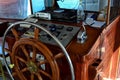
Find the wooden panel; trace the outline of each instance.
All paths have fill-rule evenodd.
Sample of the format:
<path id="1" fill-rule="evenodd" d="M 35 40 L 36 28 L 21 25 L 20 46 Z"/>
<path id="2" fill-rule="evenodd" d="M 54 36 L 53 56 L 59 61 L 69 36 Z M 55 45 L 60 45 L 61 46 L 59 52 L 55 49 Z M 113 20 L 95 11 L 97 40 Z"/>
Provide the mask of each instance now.
<path id="1" fill-rule="evenodd" d="M 103 30 L 102 34 L 104 38 L 103 41 L 104 52 L 102 52 L 101 58 L 102 62 L 100 64 L 97 68 L 98 71 L 101 77 L 104 78 L 116 79 L 117 74 L 117 70 L 119 70 L 118 67 L 118 63 L 119 55 L 118 57 L 119 49 L 118 51 L 120 44 L 120 37 L 117 36 L 120 34 L 120 31 L 117 30 L 120 30 L 120 26 L 119 28 L 120 24 L 119 25 L 120 21 L 120 17 L 119 17 L 113 21 L 108 27 Z"/>
<path id="2" fill-rule="evenodd" d="M 78 69 L 79 71 L 79 75 L 80 73 L 81 79 L 79 80 L 93 80 L 95 78 L 97 80 L 98 78 L 99 77 L 94 75 L 97 75 L 97 71 L 100 77 L 101 75 L 101 80 L 104 78 L 110 78 L 114 79 L 117 75 L 118 76 L 120 75 L 116 72 L 119 72 L 116 70 L 120 70 L 118 68 L 118 59 L 119 61 L 118 53 L 118 49 L 120 45 L 120 36 L 119 38 L 120 30 L 119 32 L 120 28 L 120 17 L 117 18 L 109 25 L 104 29 L 97 39 L 89 52 L 85 55 L 81 57 L 82 59 L 82 61 L 80 61 L 79 65 L 81 69 Z M 78 78 L 78 74 L 77 72 L 77 76 Z M 78 65 L 79 64 L 75 65 L 78 66 Z M 81 60 L 80 58 L 79 60 Z M 81 70 L 81 73 L 80 71 Z M 91 71 L 93 72 L 90 72 Z M 115 74 L 112 74 L 113 73 Z"/>

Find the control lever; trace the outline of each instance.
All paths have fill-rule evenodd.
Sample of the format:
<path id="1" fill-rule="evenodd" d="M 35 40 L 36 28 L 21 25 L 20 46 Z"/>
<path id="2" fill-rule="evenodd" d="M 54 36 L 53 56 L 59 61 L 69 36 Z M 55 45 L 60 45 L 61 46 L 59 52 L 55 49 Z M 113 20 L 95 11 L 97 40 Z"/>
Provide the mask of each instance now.
<path id="1" fill-rule="evenodd" d="M 84 25 L 85 24 L 82 24 L 83 30 L 84 31 L 80 30 L 78 33 L 77 38 L 77 42 L 82 44 L 86 41 L 87 37 L 86 29 Z"/>

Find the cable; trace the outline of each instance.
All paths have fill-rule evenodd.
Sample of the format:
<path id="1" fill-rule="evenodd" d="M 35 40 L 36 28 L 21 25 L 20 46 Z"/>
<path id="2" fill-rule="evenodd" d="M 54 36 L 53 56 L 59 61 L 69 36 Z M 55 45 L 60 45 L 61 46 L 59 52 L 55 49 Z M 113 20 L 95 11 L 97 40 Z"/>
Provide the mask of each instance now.
<path id="1" fill-rule="evenodd" d="M 82 26 L 86 34 L 86 29 L 83 23 L 82 22 Z"/>

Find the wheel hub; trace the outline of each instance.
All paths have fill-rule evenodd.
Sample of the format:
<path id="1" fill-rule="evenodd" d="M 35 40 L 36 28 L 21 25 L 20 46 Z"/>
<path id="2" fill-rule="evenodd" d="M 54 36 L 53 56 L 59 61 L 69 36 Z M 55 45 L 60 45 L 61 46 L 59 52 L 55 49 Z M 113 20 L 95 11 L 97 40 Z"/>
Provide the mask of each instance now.
<path id="1" fill-rule="evenodd" d="M 35 63 L 31 61 L 27 63 L 27 66 L 30 72 L 32 73 L 36 73 L 38 70 L 38 69 Z"/>

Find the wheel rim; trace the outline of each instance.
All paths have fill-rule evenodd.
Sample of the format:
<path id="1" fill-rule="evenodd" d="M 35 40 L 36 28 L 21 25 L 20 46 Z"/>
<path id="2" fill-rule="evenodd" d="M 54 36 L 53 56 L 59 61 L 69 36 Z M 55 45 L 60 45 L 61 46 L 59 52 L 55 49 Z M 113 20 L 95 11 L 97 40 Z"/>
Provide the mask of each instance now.
<path id="1" fill-rule="evenodd" d="M 59 70 L 55 60 L 51 52 L 45 45 L 38 41 L 33 39 L 20 39 L 19 41 L 15 42 L 14 46 L 13 46 L 11 58 L 12 60 L 12 64 L 17 65 L 12 69 L 16 70 L 17 73 L 13 73 L 14 75 L 16 74 L 20 74 L 18 75 L 19 77 L 20 78 L 26 80 L 26 78 L 24 74 L 23 76 L 23 72 L 25 72 L 29 71 L 31 73 L 30 77 L 31 75 L 31 80 L 32 80 L 32 77 L 34 80 L 34 76 L 32 75 L 37 75 L 38 79 L 39 80 L 43 80 L 41 75 L 40 75 L 41 73 L 47 77 L 51 80 L 55 80 L 59 79 Z M 45 70 L 39 68 L 38 66 L 40 66 L 40 61 L 35 61 L 37 60 L 34 56 L 38 54 L 36 53 L 39 52 L 43 53 L 42 56 L 43 54 L 46 58 L 47 59 L 41 62 L 45 63 L 49 63 L 52 71 L 52 75 L 48 74 L 50 73 L 45 72 Z M 30 52 L 27 48 L 26 50 L 26 47 L 29 46 L 29 48 L 33 48 L 32 50 L 30 49 Z M 34 54 L 30 55 L 31 51 Z M 20 66 L 24 66 L 26 67 L 22 67 L 22 70 Z M 21 56 L 22 53 L 22 58 Z M 21 64 L 19 63 L 22 62 Z M 35 52 L 36 50 L 37 52 Z M 37 44 L 34 44 L 35 43 Z"/>

